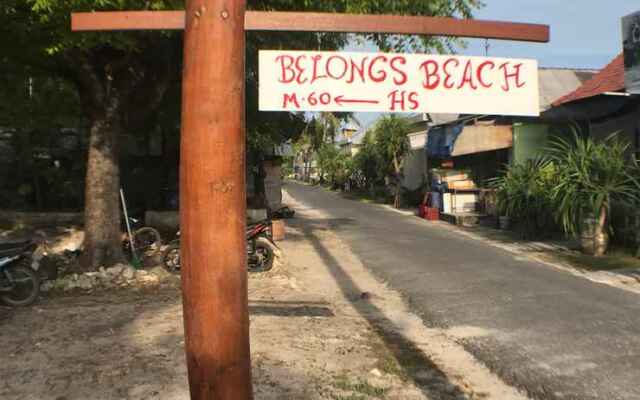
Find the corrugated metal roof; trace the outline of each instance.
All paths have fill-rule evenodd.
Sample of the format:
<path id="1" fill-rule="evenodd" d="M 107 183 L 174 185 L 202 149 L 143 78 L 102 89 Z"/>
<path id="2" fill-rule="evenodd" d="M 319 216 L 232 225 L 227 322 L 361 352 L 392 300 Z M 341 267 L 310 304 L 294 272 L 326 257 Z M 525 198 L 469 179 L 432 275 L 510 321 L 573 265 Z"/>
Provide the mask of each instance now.
<path id="1" fill-rule="evenodd" d="M 624 56 L 621 54 L 602 70 L 574 91 L 559 98 L 552 103 L 555 106 L 595 96 L 608 92 L 617 92 L 625 89 L 624 70 Z"/>
<path id="2" fill-rule="evenodd" d="M 539 68 L 540 102 L 541 112 L 550 108 L 555 100 L 567 94 L 572 92 L 578 88 L 586 81 L 594 76 L 596 71 L 588 70 L 558 69 L 559 68 Z"/>

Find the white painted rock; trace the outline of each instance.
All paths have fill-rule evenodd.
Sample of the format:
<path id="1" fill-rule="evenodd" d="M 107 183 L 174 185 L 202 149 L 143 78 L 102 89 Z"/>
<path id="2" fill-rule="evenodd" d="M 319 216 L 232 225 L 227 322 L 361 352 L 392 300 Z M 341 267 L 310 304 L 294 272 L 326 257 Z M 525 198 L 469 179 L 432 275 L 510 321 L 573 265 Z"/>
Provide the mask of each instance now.
<path id="1" fill-rule="evenodd" d="M 126 280 L 133 280 L 136 274 L 136 270 L 132 267 L 129 266 L 124 269 L 121 274 L 121 277 Z"/>
<path id="2" fill-rule="evenodd" d="M 169 279 L 172 275 L 171 273 L 167 271 L 164 267 L 158 266 L 149 270 L 149 273 L 158 277 L 159 280 L 163 281 Z"/>

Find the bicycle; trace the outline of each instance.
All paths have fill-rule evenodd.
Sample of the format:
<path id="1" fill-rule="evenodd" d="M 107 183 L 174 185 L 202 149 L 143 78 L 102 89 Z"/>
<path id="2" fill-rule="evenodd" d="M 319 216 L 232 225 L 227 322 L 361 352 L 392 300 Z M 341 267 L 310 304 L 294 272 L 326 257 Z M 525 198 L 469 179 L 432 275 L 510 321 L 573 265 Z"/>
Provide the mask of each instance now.
<path id="1" fill-rule="evenodd" d="M 127 234 L 124 235 L 122 244 L 124 253 L 130 255 L 131 259 L 143 259 L 155 257 L 160 252 L 162 245 L 162 238 L 158 230 L 152 227 L 144 226 L 140 220 L 135 218 L 129 217 L 130 226 L 132 230 L 131 241 Z M 133 242 L 133 250 L 131 247 L 131 242 Z"/>

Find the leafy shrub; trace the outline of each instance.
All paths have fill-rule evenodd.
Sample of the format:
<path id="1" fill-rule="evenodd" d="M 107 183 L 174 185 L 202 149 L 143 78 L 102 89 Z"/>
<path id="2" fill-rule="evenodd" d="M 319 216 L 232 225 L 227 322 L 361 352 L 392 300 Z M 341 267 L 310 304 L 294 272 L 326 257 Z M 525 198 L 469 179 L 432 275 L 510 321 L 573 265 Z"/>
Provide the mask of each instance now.
<path id="1" fill-rule="evenodd" d="M 640 200 L 640 186 L 638 180 L 638 166 L 634 159 L 630 160 L 626 155 L 629 144 L 617 138 L 615 134 L 611 135 L 603 141 L 597 142 L 590 138 L 582 138 L 574 131 L 573 138 L 569 140 L 560 138 L 554 140 L 548 150 L 557 168 L 557 182 L 553 189 L 553 196 L 557 217 L 567 234 L 580 234 L 580 228 L 585 218 L 598 218 L 600 231 L 606 229 L 612 204 L 616 203 L 627 204 L 637 204 Z"/>
<path id="2" fill-rule="evenodd" d="M 367 132 L 361 146 L 359 152 L 355 155 L 353 168 L 354 170 L 354 178 L 359 189 L 367 189 L 371 192 L 375 186 L 384 186 L 384 179 L 386 175 L 386 171 L 376 149 L 375 138 L 371 132 Z"/>
<path id="3" fill-rule="evenodd" d="M 498 212 L 509 217 L 511 222 L 520 228 L 523 236 L 537 236 L 552 229 L 554 225 L 552 192 L 555 185 L 555 179 L 556 169 L 550 161 L 543 158 L 537 158 L 526 162 L 512 165 L 507 168 L 503 176 L 494 179 L 490 181 L 491 186 L 496 189 Z"/>

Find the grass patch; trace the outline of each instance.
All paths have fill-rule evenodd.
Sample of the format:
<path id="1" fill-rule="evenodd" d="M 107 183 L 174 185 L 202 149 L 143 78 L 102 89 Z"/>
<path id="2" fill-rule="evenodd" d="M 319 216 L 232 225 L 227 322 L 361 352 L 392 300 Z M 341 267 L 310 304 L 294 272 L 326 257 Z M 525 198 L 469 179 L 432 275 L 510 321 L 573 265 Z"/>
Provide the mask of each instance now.
<path id="1" fill-rule="evenodd" d="M 368 398 L 363 395 L 351 394 L 346 396 L 338 395 L 333 395 L 333 400 L 365 400 Z"/>
<path id="2" fill-rule="evenodd" d="M 595 257 L 578 253 L 558 253 L 557 255 L 559 258 L 577 268 L 592 271 L 611 271 L 621 269 L 640 269 L 640 259 L 634 257 L 628 250 L 620 248 L 612 248 L 608 254 L 602 257 Z"/>
<path id="3" fill-rule="evenodd" d="M 341 391 L 350 393 L 342 395 L 335 395 L 332 397 L 336 400 L 354 400 L 374 398 L 384 398 L 385 395 L 388 389 L 379 387 L 372 385 L 365 380 L 358 379 L 354 381 L 345 375 L 336 376 L 333 386 Z"/>
<path id="4" fill-rule="evenodd" d="M 406 382 L 410 380 L 416 380 L 412 377 L 418 372 L 430 367 L 425 362 L 424 355 L 417 349 L 404 345 L 403 341 L 396 337 L 392 336 L 388 337 L 388 343 L 384 343 L 377 337 L 372 335 L 370 342 L 370 347 L 377 360 L 375 366 L 378 369 L 383 373 L 396 376 Z"/>
<path id="5" fill-rule="evenodd" d="M 383 373 L 397 376 L 405 381 L 409 378 L 393 354 L 384 343 L 382 343 L 378 337 L 373 334 L 369 338 L 369 346 L 377 361 L 376 362 L 375 367 Z"/>

